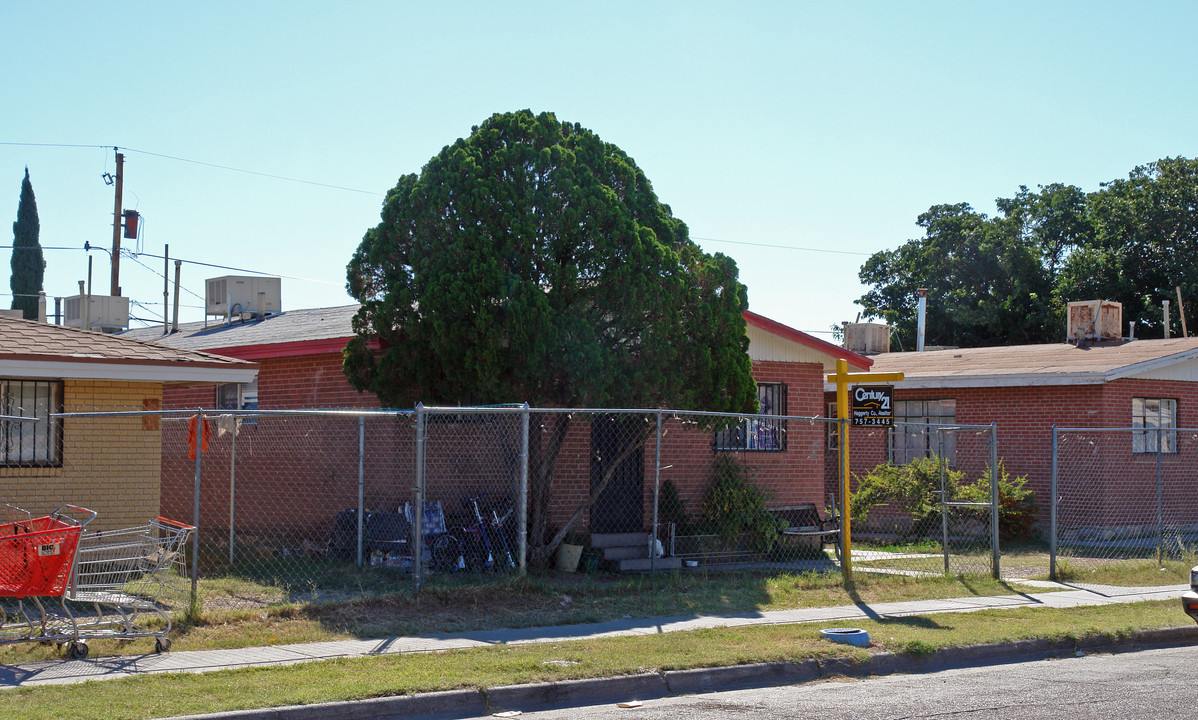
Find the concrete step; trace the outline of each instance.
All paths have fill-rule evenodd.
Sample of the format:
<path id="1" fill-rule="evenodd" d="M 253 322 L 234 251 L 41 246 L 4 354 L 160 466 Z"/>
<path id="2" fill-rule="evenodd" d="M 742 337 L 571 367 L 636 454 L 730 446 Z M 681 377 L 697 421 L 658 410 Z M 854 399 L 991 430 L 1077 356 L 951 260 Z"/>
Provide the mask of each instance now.
<path id="1" fill-rule="evenodd" d="M 639 546 L 631 546 L 611 547 L 603 548 L 603 554 L 602 556 L 604 560 L 618 560 L 634 558 L 648 558 L 648 548 L 647 543 Z"/>
<path id="2" fill-rule="evenodd" d="M 630 558 L 617 561 L 617 567 L 620 572 L 632 571 L 646 571 L 650 570 L 651 558 L 644 557 L 640 558 Z M 652 561 L 654 570 L 667 570 L 681 568 L 681 559 L 676 557 L 661 557 Z"/>
<path id="3" fill-rule="evenodd" d="M 597 549 L 615 547 L 630 547 L 634 546 L 648 548 L 648 532 L 632 532 L 630 533 L 591 533 L 590 538 L 590 546 Z"/>

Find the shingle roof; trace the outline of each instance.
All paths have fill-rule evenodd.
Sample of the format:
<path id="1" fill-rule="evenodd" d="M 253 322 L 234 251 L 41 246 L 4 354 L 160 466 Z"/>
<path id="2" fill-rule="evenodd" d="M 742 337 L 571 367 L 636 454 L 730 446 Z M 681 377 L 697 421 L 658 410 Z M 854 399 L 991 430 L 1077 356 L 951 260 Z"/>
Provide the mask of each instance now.
<path id="1" fill-rule="evenodd" d="M 144 341 L 39 322 L 0 316 L 0 371 L 25 376 L 93 377 L 102 378 L 140 374 L 143 378 L 168 382 L 189 380 L 230 381 L 233 375 L 252 375 L 256 368 L 254 363 L 197 351 L 168 347 Z"/>
<path id="2" fill-rule="evenodd" d="M 1095 344 L 1079 347 L 1069 344 L 1049 344 L 887 353 L 871 356 L 874 361 L 872 372 L 904 372 L 903 387 L 924 386 L 995 386 L 1101 383 L 1198 361 L 1198 338 L 1175 338 L 1166 340 L 1142 340 Z"/>
<path id="3" fill-rule="evenodd" d="M 353 336 L 351 321 L 360 306 L 355 304 L 335 307 L 292 310 L 258 320 L 236 321 L 226 325 L 219 321 L 185 323 L 176 333 L 163 334 L 161 327 L 138 328 L 124 332 L 120 336 L 172 347 L 199 350 L 212 350 L 267 345 L 348 339 Z"/>

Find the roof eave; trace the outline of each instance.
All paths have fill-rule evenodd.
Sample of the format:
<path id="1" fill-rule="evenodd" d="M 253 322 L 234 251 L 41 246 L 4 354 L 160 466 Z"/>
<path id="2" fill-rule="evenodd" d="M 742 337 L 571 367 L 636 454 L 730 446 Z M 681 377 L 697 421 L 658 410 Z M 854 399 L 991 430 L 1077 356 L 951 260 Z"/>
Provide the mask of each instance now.
<path id="1" fill-rule="evenodd" d="M 1175 365 L 1179 363 L 1198 359 L 1198 348 L 1193 349 L 1114 369 L 1106 374 L 1106 380 L 1111 381 L 1130 377 Z"/>
<path id="2" fill-rule="evenodd" d="M 1103 384 L 1107 379 L 1106 375 L 1095 373 L 1054 373 L 1052 374 L 986 375 L 914 377 L 907 376 L 904 380 L 895 384 L 896 388 L 901 390 L 912 389 L 994 388 L 1007 387 L 1092 385 Z M 834 383 L 824 383 L 824 392 L 834 392 L 836 388 Z"/>
<path id="3" fill-rule="evenodd" d="M 258 365 L 250 363 L 222 364 L 181 364 L 177 363 L 143 364 L 96 361 L 88 362 L 48 360 L 33 363 L 19 360 L 0 359 L 0 375 L 17 378 L 100 380 L 136 382 L 183 383 L 211 383 L 215 384 L 252 382 L 258 371 Z"/>
<path id="4" fill-rule="evenodd" d="M 743 316 L 747 323 L 763 330 L 839 359 L 844 359 L 851 366 L 866 370 L 873 366 L 874 361 L 868 357 L 854 353 L 834 344 L 815 337 L 758 314 L 745 310 Z"/>

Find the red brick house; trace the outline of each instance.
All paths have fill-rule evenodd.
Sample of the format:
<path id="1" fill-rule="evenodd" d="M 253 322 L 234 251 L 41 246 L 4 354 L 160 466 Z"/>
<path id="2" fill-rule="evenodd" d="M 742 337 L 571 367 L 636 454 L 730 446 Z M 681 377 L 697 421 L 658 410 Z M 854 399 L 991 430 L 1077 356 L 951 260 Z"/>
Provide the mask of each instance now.
<path id="1" fill-rule="evenodd" d="M 1068 428 L 1198 428 L 1198 338 L 1090 343 L 1086 345 L 1052 344 L 873 354 L 873 372 L 903 372 L 906 378 L 893 389 L 895 420 L 915 423 L 978 425 L 997 423 L 998 453 L 1011 475 L 1025 475 L 1038 496 L 1041 514 L 1045 514 L 1052 469 L 1052 425 Z M 1095 513 L 1126 513 L 1129 505 L 1150 510 L 1143 493 L 1156 486 L 1156 435 L 1149 431 L 1107 434 L 1087 478 Z M 853 473 L 863 472 L 883 460 L 903 462 L 935 451 L 928 434 L 897 428 L 893 430 L 852 436 Z M 1162 462 L 1167 469 L 1193 466 L 1198 457 L 1196 443 L 1180 441 L 1177 434 L 1162 434 Z M 825 385 L 825 401 L 834 406 L 834 386 Z M 830 486 L 835 482 L 834 468 L 825 477 Z M 1189 482 L 1198 493 L 1198 485 L 1191 472 Z"/>
<path id="2" fill-rule="evenodd" d="M 351 321 L 358 305 L 295 310 L 255 320 L 225 324 L 192 323 L 165 337 L 159 328 L 132 330 L 123 335 L 181 348 L 195 349 L 259 363 L 260 372 L 253 386 L 173 389 L 163 397 L 166 407 L 285 409 L 344 408 L 379 408 L 375 395 L 353 391 L 341 371 L 341 350 L 352 335 Z M 662 450 L 663 477 L 676 483 L 689 510 L 698 511 L 716 454 L 731 452 L 754 471 L 754 477 L 778 503 L 815 502 L 822 506 L 825 441 L 824 424 L 793 420 L 749 419 L 719 434 L 689 430 L 673 417 Z M 745 312 L 753 377 L 758 381 L 763 415 L 815 417 L 823 413 L 823 374 L 834 371 L 836 359 L 846 359 L 852 369 L 866 370 L 871 360 L 751 312 Z M 321 500 L 295 512 L 315 522 L 356 503 L 352 495 L 332 489 L 332 479 L 357 477 L 356 429 L 347 427 L 334 432 L 323 430 L 320 446 L 301 459 L 258 454 L 259 460 L 237 460 L 238 474 L 253 475 L 260 493 L 303 492 Z M 647 448 L 613 482 L 589 524 L 604 530 L 644 529 L 652 520 L 653 449 Z M 509 482 L 483 441 L 445 444 L 453 459 L 434 463 L 438 440 L 430 434 L 428 464 L 431 484 L 442 474 L 455 483 L 447 495 Z M 555 496 L 553 517 L 557 522 L 568 516 L 599 471 L 590 461 L 595 449 L 589 423 L 574 423 L 557 466 L 559 495 Z M 413 465 L 411 436 L 395 442 L 384 458 L 372 458 L 366 490 L 368 507 L 390 507 L 409 499 L 410 479 L 392 483 L 397 468 L 406 473 Z M 225 502 L 222 478 L 212 478 L 212 520 L 220 523 Z M 237 505 L 251 508 L 256 501 L 239 497 Z M 181 486 L 191 481 L 180 476 Z"/>

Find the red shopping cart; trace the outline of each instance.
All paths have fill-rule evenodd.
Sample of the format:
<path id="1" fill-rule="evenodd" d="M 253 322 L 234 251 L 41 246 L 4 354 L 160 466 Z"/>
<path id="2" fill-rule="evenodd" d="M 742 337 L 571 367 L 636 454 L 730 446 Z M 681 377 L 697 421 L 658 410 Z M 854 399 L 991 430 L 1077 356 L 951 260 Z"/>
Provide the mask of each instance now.
<path id="1" fill-rule="evenodd" d="M 31 641 L 69 642 L 72 655 L 77 655 L 78 631 L 68 612 L 63 616 L 47 612 L 39 600 L 44 597 L 57 597 L 61 600 L 69 584 L 82 528 L 97 516 L 94 511 L 71 505 L 63 505 L 48 516 L 34 518 L 31 513 L 10 505 L 5 507 L 5 522 L 0 525 L 0 599 L 11 599 L 16 602 L 7 609 L 0 603 L 0 643 Z M 32 613 L 26 601 L 34 605 Z"/>

